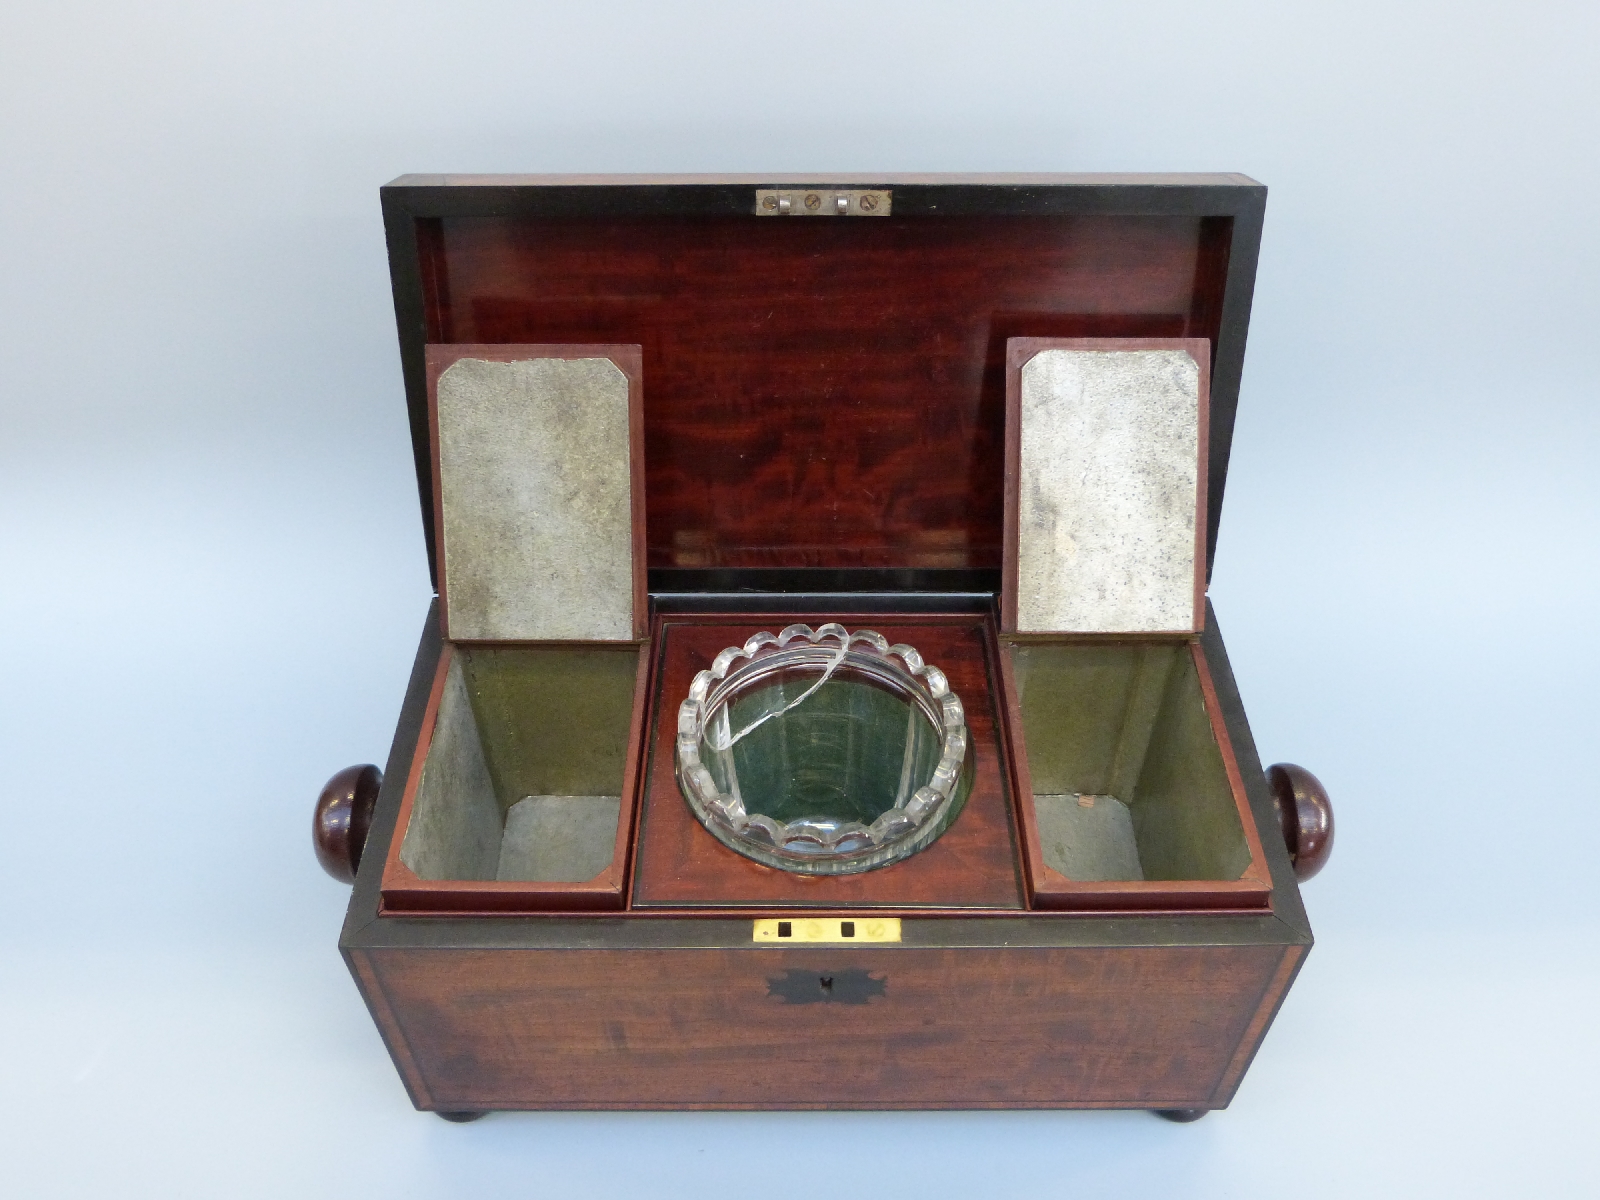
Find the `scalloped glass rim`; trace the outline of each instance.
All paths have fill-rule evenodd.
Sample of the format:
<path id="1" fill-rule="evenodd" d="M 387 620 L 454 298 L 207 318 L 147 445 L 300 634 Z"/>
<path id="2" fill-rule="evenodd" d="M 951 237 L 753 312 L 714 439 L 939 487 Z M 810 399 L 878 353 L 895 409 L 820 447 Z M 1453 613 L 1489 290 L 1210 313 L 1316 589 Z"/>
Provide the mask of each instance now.
<path id="1" fill-rule="evenodd" d="M 764 864 L 803 874 L 849 874 L 889 865 L 921 850 L 947 829 L 965 802 L 969 738 L 963 707 L 940 668 L 924 662 L 918 650 L 903 643 L 891 645 L 880 633 L 864 629 L 853 634 L 831 621 L 814 630 L 807 624 L 793 624 L 776 635 L 765 631 L 719 653 L 710 669 L 698 673 L 679 708 L 676 742 L 676 776 L 687 803 L 705 828 L 731 849 Z M 906 695 L 942 735 L 940 760 L 926 783 L 868 825 L 853 821 L 822 821 L 804 817 L 783 824 L 764 814 L 748 812 L 741 796 L 723 793 L 699 754 L 706 727 L 725 703 L 784 669 L 798 666 L 827 668 L 829 664 L 885 682 Z"/>

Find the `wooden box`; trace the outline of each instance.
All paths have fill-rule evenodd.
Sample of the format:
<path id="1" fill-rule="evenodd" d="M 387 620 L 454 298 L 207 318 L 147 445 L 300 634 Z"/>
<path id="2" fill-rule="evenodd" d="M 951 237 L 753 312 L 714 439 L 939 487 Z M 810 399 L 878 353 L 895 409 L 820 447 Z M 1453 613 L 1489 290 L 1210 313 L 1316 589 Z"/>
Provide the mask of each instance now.
<path id="1" fill-rule="evenodd" d="M 402 177 L 382 192 L 427 551 L 436 586 L 387 766 L 341 771 L 317 804 L 318 856 L 355 885 L 340 946 L 416 1107 L 461 1119 L 496 1109 L 1143 1107 L 1185 1120 L 1228 1103 L 1312 942 L 1296 881 L 1318 870 L 1331 845 L 1331 811 L 1313 776 L 1286 764 L 1262 771 L 1205 588 L 1216 540 L 1265 196 L 1260 184 L 1229 176 L 804 178 Z M 738 855 L 700 826 L 673 774 L 676 711 L 697 672 L 756 632 L 831 621 L 920 646 L 964 704 L 971 790 L 949 830 L 903 862 L 847 875 L 793 874 Z"/>

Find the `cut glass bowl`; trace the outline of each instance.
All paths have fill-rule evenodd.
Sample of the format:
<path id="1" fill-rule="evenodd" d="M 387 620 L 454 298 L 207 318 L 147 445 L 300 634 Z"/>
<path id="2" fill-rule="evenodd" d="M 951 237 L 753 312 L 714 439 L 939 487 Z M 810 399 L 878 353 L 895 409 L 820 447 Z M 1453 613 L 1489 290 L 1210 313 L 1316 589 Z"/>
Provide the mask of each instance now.
<path id="1" fill-rule="evenodd" d="M 844 874 L 885 866 L 924 849 L 956 819 L 971 784 L 969 738 L 962 705 L 940 670 L 907 644 L 890 645 L 882 635 L 826 623 L 815 630 L 798 623 L 775 635 L 765 631 L 719 653 L 709 670 L 699 672 L 679 709 L 676 742 L 676 778 L 689 805 L 706 830 L 732 849 L 761 863 L 800 874 Z"/>

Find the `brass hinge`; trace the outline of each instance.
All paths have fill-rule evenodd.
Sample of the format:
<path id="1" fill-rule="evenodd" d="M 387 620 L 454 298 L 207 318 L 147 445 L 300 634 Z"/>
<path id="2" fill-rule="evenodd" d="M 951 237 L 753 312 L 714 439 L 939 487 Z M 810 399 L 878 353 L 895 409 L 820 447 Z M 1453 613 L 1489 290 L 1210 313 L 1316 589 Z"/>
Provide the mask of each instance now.
<path id="1" fill-rule="evenodd" d="M 890 214 L 892 203 L 892 191 L 885 189 L 846 189 L 817 187 L 794 189 L 757 189 L 755 203 L 755 214 L 766 216 L 886 216 Z"/>

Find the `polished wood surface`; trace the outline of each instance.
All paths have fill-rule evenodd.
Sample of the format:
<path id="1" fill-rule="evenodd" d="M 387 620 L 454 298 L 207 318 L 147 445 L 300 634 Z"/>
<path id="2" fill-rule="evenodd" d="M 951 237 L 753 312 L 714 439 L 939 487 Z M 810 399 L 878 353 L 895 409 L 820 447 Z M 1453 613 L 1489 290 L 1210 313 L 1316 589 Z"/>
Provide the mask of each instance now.
<path id="1" fill-rule="evenodd" d="M 652 400 L 650 499 L 671 491 L 672 510 L 651 510 L 651 566 L 906 568 L 906 564 L 999 562 L 1001 361 L 1008 336 L 1198 336 L 1212 343 L 1207 562 L 1214 554 L 1267 190 L 1244 175 L 1012 175 L 833 176 L 833 180 L 894 188 L 894 217 L 835 223 L 755 217 L 753 187 L 795 181 L 823 187 L 828 178 L 751 176 L 405 176 L 382 188 L 384 218 L 430 571 L 436 568 L 424 356 L 427 343 L 481 341 L 625 341 L 643 344 L 648 386 L 671 394 Z M 942 468 L 971 479 L 968 496 L 912 478 L 923 448 L 946 451 Z M 881 226 L 886 238 L 845 229 L 795 238 L 796 226 Z M 785 438 L 795 470 L 785 475 L 771 448 Z M 873 358 L 893 366 L 876 374 L 856 369 Z M 819 510 L 817 489 L 829 479 L 837 485 Z M 695 427 L 697 414 L 714 416 L 721 429 Z M 863 425 L 870 436 L 860 453 L 853 439 Z M 777 515 L 755 511 L 778 498 Z"/>
<path id="2" fill-rule="evenodd" d="M 1309 948 L 1311 937 L 1284 845 L 1274 837 L 1265 847 L 1275 883 L 1272 910 L 1249 913 L 907 915 L 901 945 L 843 956 L 753 945 L 750 920 L 663 908 L 620 914 L 438 917 L 383 913 L 378 873 L 367 870 L 354 887 L 339 945 L 415 1106 L 453 1112 L 503 1108 L 1055 1107 L 1223 1108 L 1229 1103 Z M 424 626 L 373 823 L 373 854 L 385 853 L 397 833 L 406 772 L 415 757 L 442 648 L 436 600 Z M 1270 828 L 1275 815 L 1214 614 L 1209 613 L 1201 642 L 1259 826 Z M 770 996 L 771 980 L 814 969 L 819 978 L 853 968 L 884 983 L 883 996 L 860 1006 L 824 1003 L 796 1006 Z M 768 1013 L 810 1021 L 845 1015 L 850 1035 L 826 1056 L 773 1034 L 782 1024 L 742 1025 L 726 1050 L 711 1044 L 725 1014 L 766 1019 Z M 888 1039 L 876 1037 L 876 1018 L 892 1014 Z M 916 964 L 922 982 L 909 988 L 905 964 Z M 915 953 L 884 965 L 879 953 Z"/>
<path id="3" fill-rule="evenodd" d="M 535 220 L 488 217 L 443 218 L 421 236 L 429 343 L 625 342 L 643 345 L 649 564 L 653 567 L 787 568 L 997 567 L 1000 561 L 1004 346 L 1009 337 L 1216 337 L 1222 280 L 1207 265 L 1208 226 L 1198 216 L 953 218 L 814 222 L 728 218 Z"/>
<path id="4" fill-rule="evenodd" d="M 874 177 L 860 182 L 896 188 L 892 219 L 803 223 L 745 216 L 749 187 L 782 179 L 410 176 L 385 189 L 384 208 L 409 412 L 433 562 L 424 343 L 623 342 L 642 346 L 649 565 L 714 572 L 717 589 L 750 587 L 754 568 L 894 568 L 902 591 L 940 568 L 997 572 L 1002 558 L 1003 351 L 1007 337 L 1204 337 L 1213 347 L 1207 550 L 1215 545 L 1266 190 L 1242 177 Z M 798 950 L 752 947 L 748 919 L 667 905 L 621 913 L 439 916 L 385 911 L 374 864 L 356 881 L 340 945 L 414 1104 L 454 1115 L 497 1108 L 1100 1107 L 1213 1110 L 1229 1102 L 1311 942 L 1287 850 L 1272 836 L 1263 850 L 1273 878 L 1272 908 L 1250 912 L 1074 913 L 977 911 L 909 917 L 902 947 Z M 373 824 L 373 855 L 385 854 L 405 828 L 400 814 L 441 646 L 436 609 L 425 628 Z M 1277 819 L 1214 621 L 1200 636 L 1257 825 L 1270 830 Z M 865 1002 L 786 1000 L 811 973 Z"/>
<path id="5" fill-rule="evenodd" d="M 655 711 L 649 772 L 645 780 L 632 900 L 634 908 L 800 905 L 841 910 L 859 906 L 1013 909 L 1024 908 L 1018 854 L 990 681 L 990 641 L 987 618 L 968 615 L 944 618 L 831 615 L 811 621 L 836 620 L 852 631 L 874 628 L 893 642 L 908 642 L 944 672 L 965 710 L 974 762 L 973 786 L 963 809 L 950 828 L 924 850 L 890 867 L 849 875 L 799 875 L 762 865 L 725 847 L 701 826 L 682 796 L 674 772 L 676 712 L 696 673 L 709 667 L 718 653 L 762 630 L 776 632 L 795 621 L 792 615 L 661 619 L 656 636 L 661 650 L 652 691 Z"/>
<path id="6" fill-rule="evenodd" d="M 483 174 L 479 173 L 405 174 L 391 181 L 385 188 L 477 188 L 489 185 L 505 188 L 540 188 L 589 189 L 603 187 L 655 188 L 731 184 L 747 187 L 800 185 L 851 184 L 888 186 L 973 184 L 1013 187 L 1137 187 L 1149 189 L 1258 185 L 1251 177 L 1238 173 L 1068 172 L 934 173 L 917 172 L 818 174 L 696 173 L 635 173 L 527 173 Z"/>
<path id="7" fill-rule="evenodd" d="M 452 948 L 362 951 L 359 970 L 379 991 L 383 1011 L 402 1013 L 407 1085 L 420 1107 L 444 1110 L 571 1108 L 938 1108 L 1061 1107 L 1216 1108 L 1228 1103 L 1227 1069 L 1287 951 L 1281 945 L 1060 949 L 789 948 L 529 951 Z M 855 973 L 878 985 L 853 1002 L 829 1001 L 820 981 Z M 793 1003 L 786 985 L 795 977 L 818 979 L 815 1003 Z"/>
<path id="8" fill-rule="evenodd" d="M 1334 817 L 1329 796 L 1318 778 L 1304 768 L 1291 763 L 1277 763 L 1267 769 L 1267 776 L 1273 795 L 1285 843 L 1289 850 L 1296 878 L 1302 882 L 1310 879 L 1322 870 L 1331 855 L 1334 839 Z"/>
<path id="9" fill-rule="evenodd" d="M 364 764 L 345 768 L 334 775 L 323 788 L 314 809 L 312 829 L 313 845 L 319 864 L 335 879 L 344 883 L 354 883 L 368 836 L 375 804 L 381 788 L 383 774 L 374 764 Z"/>

